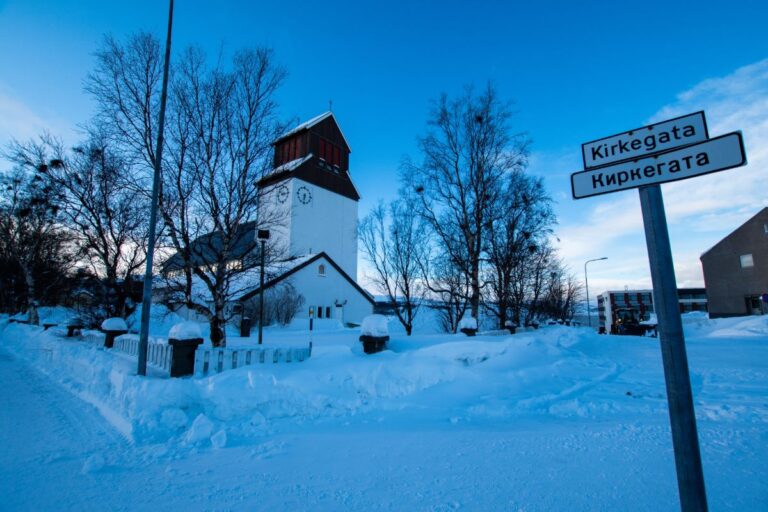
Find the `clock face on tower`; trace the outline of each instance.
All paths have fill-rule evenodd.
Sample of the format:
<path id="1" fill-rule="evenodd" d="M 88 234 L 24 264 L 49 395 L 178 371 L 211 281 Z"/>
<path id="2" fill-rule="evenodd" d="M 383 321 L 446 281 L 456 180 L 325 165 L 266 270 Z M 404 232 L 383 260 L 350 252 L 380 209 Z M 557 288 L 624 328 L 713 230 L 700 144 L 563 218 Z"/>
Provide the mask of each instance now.
<path id="1" fill-rule="evenodd" d="M 285 185 L 283 185 L 278 188 L 277 193 L 277 199 L 279 203 L 285 203 L 285 202 L 288 198 L 290 193 L 288 189 Z"/>
<path id="2" fill-rule="evenodd" d="M 303 204 L 309 204 L 312 199 L 312 195 L 310 189 L 305 186 L 300 186 L 297 191 L 297 197 L 299 201 Z"/>

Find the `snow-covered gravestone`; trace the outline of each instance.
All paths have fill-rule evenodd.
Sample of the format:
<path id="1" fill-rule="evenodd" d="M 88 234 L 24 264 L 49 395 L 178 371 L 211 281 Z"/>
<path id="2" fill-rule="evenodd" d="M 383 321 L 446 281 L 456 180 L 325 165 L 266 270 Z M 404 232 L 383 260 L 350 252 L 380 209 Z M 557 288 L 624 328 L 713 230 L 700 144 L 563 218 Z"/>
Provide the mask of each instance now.
<path id="1" fill-rule="evenodd" d="M 458 327 L 461 332 L 468 336 L 475 336 L 478 330 L 477 325 L 477 319 L 469 315 L 465 315 L 460 321 Z"/>
<path id="2" fill-rule="evenodd" d="M 512 321 L 511 320 L 507 320 L 504 325 L 507 330 L 509 330 L 510 334 L 515 334 L 517 325 Z"/>
<path id="3" fill-rule="evenodd" d="M 371 354 L 379 352 L 383 350 L 389 338 L 388 331 L 388 322 L 386 317 L 382 315 L 374 314 L 365 317 L 362 322 L 360 340 L 363 344 L 363 349 L 366 354 Z"/>
<path id="4" fill-rule="evenodd" d="M 174 325 L 170 330 L 168 336 L 168 344 L 173 347 L 173 354 L 170 375 L 172 377 L 179 377 L 194 374 L 194 365 L 195 353 L 198 346 L 203 343 L 202 334 L 198 323 L 190 321 L 186 321 Z"/>
<path id="5" fill-rule="evenodd" d="M 128 333 L 128 327 L 124 319 L 117 317 L 109 318 L 103 321 L 101 325 L 101 329 L 105 334 L 105 338 L 104 347 L 109 348 L 113 348 L 115 337 Z"/>

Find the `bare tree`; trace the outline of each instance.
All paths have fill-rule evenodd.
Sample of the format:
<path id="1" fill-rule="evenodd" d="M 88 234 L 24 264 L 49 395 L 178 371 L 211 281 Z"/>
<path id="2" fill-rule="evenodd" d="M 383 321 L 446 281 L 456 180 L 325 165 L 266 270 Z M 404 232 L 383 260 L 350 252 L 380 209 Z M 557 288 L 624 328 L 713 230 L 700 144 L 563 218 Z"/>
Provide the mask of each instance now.
<path id="1" fill-rule="evenodd" d="M 510 123 L 512 113 L 510 105 L 501 100 L 491 84 L 477 95 L 468 87 L 463 95 L 451 101 L 445 94 L 435 104 L 429 118 L 427 134 L 418 140 L 423 159 L 419 164 L 405 162 L 403 175 L 406 185 L 419 193 L 419 200 L 416 206 L 433 231 L 439 246 L 453 265 L 466 275 L 469 283 L 469 302 L 472 316 L 477 318 L 481 299 L 481 265 L 489 223 L 495 216 L 494 210 L 504 189 L 505 176 L 526 164 L 528 140 L 524 135 L 512 133 Z"/>
<path id="2" fill-rule="evenodd" d="M 424 282 L 420 278 L 421 262 L 426 258 L 427 248 L 424 238 L 424 226 L 419 216 L 406 199 L 391 202 L 387 208 L 382 202 L 364 218 L 360 225 L 360 239 L 363 247 L 363 251 L 373 268 L 374 273 L 371 277 L 378 288 L 387 295 L 388 301 L 409 337 L 412 333 L 414 321 L 425 292 Z"/>
<path id="3" fill-rule="evenodd" d="M 468 275 L 452 263 L 450 259 L 445 255 L 438 252 L 435 257 L 428 257 L 423 260 L 422 277 L 429 292 L 432 308 L 438 311 L 441 328 L 446 332 L 455 333 L 469 306 L 467 299 L 470 285 Z"/>
<path id="4" fill-rule="evenodd" d="M 572 272 L 571 274 L 560 260 L 555 260 L 550 263 L 549 280 L 545 294 L 541 304 L 541 312 L 550 317 L 564 322 L 572 320 L 574 316 L 582 294 L 584 289 L 583 284 Z"/>
<path id="5" fill-rule="evenodd" d="M 59 228 L 59 191 L 48 185 L 40 175 L 44 170 L 33 172 L 17 167 L 14 171 L 4 176 L 0 185 L 2 192 L 0 200 L 0 248 L 2 259 L 16 263 L 21 271 L 24 282 L 24 292 L 29 324 L 39 325 L 38 309 L 41 286 L 52 283 L 42 283 L 37 280 L 39 268 L 51 262 L 55 262 L 58 254 L 64 249 L 67 234 Z"/>
<path id="6" fill-rule="evenodd" d="M 134 188 L 129 166 L 111 147 L 102 133 L 92 132 L 87 141 L 68 152 L 60 141 L 48 135 L 41 136 L 39 140 L 22 144 L 15 141 L 11 146 L 10 156 L 16 163 L 29 169 L 41 170 L 43 181 L 61 192 L 62 220 L 70 231 L 78 250 L 76 255 L 99 277 L 106 288 L 104 315 L 126 317 L 133 309 L 130 299 L 134 277 L 145 263 L 147 226 L 146 213 L 148 207 L 146 197 Z"/>
<path id="7" fill-rule="evenodd" d="M 173 70 L 170 84 L 171 98 L 168 106 L 169 134 L 163 170 L 160 210 L 169 248 L 175 252 L 171 262 L 173 271 L 165 273 L 175 284 L 169 289 L 181 296 L 181 303 L 210 319 L 212 341 L 217 347 L 225 344 L 226 306 L 258 263 L 255 228 L 268 228 L 273 219 L 267 214 L 259 215 L 259 205 L 266 192 L 258 182 L 271 168 L 271 143 L 284 128 L 277 120 L 276 92 L 287 73 L 275 63 L 273 53 L 267 49 L 244 50 L 236 53 L 228 66 L 222 57 L 211 67 L 200 50 L 188 49 Z M 155 159 L 153 147 L 160 78 L 160 45 L 152 35 L 138 34 L 121 43 L 108 37 L 97 54 L 97 67 L 89 77 L 86 88 L 97 100 L 99 120 L 132 158 L 149 172 Z M 278 251 L 273 247 L 269 254 L 276 255 Z"/>
<path id="8" fill-rule="evenodd" d="M 486 245 L 487 263 L 484 270 L 486 282 L 484 297 L 484 306 L 497 318 L 499 328 L 505 328 L 508 322 L 519 323 L 519 307 L 515 308 L 515 288 L 518 292 L 518 306 L 526 295 L 525 278 L 528 269 L 521 267 L 532 262 L 531 254 L 544 244 L 551 233 L 551 226 L 556 221 L 551 206 L 551 200 L 544 188 L 542 180 L 525 174 L 520 169 L 511 173 L 506 180 L 504 193 L 499 196 L 499 201 L 494 218 L 490 220 Z M 509 316 L 514 309 L 517 313 L 514 319 Z M 513 284 L 516 278 L 524 280 Z"/>

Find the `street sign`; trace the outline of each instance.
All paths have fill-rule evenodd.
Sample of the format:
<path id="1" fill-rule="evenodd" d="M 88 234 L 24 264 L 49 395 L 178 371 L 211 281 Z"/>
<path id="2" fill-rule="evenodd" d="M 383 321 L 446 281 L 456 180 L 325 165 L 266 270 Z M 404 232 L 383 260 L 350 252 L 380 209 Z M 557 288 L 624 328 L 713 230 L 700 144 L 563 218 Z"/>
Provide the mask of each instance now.
<path id="1" fill-rule="evenodd" d="M 582 153 L 585 170 L 634 159 L 703 141 L 708 139 L 708 132 L 704 112 L 700 111 L 676 118 L 657 123 L 593 141 L 582 145 Z"/>
<path id="2" fill-rule="evenodd" d="M 681 508 L 683 512 L 707 511 L 707 503 L 690 380 L 671 249 L 660 183 L 680 180 L 745 165 L 746 159 L 741 133 L 736 132 L 709 139 L 704 112 L 691 114 L 581 145 L 585 170 L 571 175 L 572 195 L 576 199 L 629 189 L 638 188 L 653 286 L 654 307 L 658 320 L 658 329 L 664 372 Z"/>
<path id="3" fill-rule="evenodd" d="M 741 132 L 735 132 L 681 148 L 627 162 L 620 163 L 575 173 L 571 175 L 572 192 L 574 199 L 578 199 L 603 194 L 655 184 L 685 179 L 745 165 L 746 159 Z"/>

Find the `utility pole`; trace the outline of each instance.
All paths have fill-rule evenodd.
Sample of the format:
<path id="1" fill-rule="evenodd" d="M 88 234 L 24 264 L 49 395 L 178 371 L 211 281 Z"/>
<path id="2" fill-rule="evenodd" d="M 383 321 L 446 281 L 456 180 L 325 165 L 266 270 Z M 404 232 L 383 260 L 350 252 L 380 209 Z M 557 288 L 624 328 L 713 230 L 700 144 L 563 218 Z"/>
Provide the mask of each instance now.
<path id="1" fill-rule="evenodd" d="M 587 264 L 594 261 L 599 261 L 609 259 L 606 257 L 602 257 L 600 258 L 592 259 L 585 262 L 584 267 L 585 278 L 586 300 L 589 327 L 591 327 L 591 313 L 589 299 L 589 294 L 587 272 Z"/>
<path id="2" fill-rule="evenodd" d="M 265 267 L 265 243 L 269 238 L 270 234 L 269 230 L 257 230 L 257 237 L 260 241 L 261 245 L 261 267 L 259 296 L 260 294 L 259 317 L 258 344 L 261 345 L 263 341 L 264 302 Z"/>
<path id="3" fill-rule="evenodd" d="M 142 309 L 137 371 L 138 375 L 146 376 L 149 325 L 151 307 L 153 268 L 154 247 L 156 232 L 155 228 L 156 224 L 162 159 L 163 139 L 166 106 L 172 30 L 173 11 L 174 1 L 170 0 L 166 46 L 163 77 L 159 117 L 157 142 L 154 165 L 154 171 L 147 246 L 146 267 L 143 288 Z"/>

